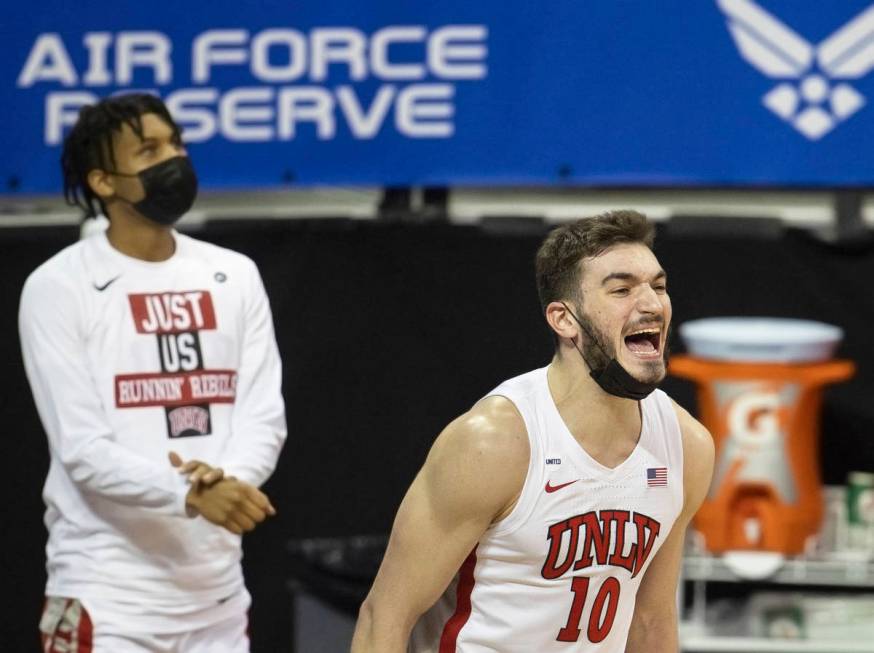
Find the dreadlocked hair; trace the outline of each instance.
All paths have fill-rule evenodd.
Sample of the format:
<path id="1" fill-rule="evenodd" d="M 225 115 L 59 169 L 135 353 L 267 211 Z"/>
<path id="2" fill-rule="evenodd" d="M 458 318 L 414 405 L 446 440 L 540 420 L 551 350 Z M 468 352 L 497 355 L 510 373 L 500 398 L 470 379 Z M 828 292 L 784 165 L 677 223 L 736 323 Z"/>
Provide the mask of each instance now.
<path id="1" fill-rule="evenodd" d="M 132 93 L 105 98 L 96 104 L 84 106 L 80 111 L 77 122 L 65 138 L 61 156 L 64 196 L 68 205 L 80 207 L 86 218 L 96 216 L 100 212 L 107 214 L 104 203 L 91 188 L 87 179 L 89 172 L 95 169 L 114 171 L 116 167 L 113 146 L 113 135 L 121 132 L 124 123 L 128 125 L 139 138 L 143 139 L 141 116 L 147 113 L 155 114 L 171 127 L 176 138 L 180 139 L 180 130 L 161 99 L 153 95 L 142 93 Z"/>

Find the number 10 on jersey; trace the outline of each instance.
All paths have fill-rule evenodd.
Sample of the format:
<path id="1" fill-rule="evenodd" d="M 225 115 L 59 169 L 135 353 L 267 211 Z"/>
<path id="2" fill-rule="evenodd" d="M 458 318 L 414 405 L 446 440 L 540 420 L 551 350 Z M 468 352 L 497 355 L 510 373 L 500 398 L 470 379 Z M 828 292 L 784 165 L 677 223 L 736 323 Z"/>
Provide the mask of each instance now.
<path id="1" fill-rule="evenodd" d="M 620 584 L 617 578 L 612 576 L 607 578 L 601 586 L 595 598 L 588 621 L 587 636 L 590 642 L 598 643 L 604 640 L 610 632 L 617 612 L 620 590 Z M 581 634 L 580 623 L 590 584 L 590 577 L 573 577 L 571 587 L 573 598 L 567 623 L 558 633 L 557 641 L 566 642 L 577 642 Z"/>

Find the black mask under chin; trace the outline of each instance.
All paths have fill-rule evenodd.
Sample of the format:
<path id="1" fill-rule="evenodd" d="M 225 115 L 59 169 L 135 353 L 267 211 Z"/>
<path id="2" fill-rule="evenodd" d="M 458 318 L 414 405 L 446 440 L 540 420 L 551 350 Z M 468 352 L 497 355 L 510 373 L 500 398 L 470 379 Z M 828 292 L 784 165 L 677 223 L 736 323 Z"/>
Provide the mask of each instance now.
<path id="1" fill-rule="evenodd" d="M 590 375 L 603 391 L 611 395 L 626 399 L 643 400 L 657 388 L 658 383 L 651 383 L 643 382 L 633 377 L 618 361 L 615 357 L 611 357 L 606 366 L 595 368 L 588 362 L 579 347 L 574 343 L 584 362 L 590 369 Z M 587 335 L 607 357 L 606 352 L 599 342 L 570 308 L 565 305 L 571 315 Z"/>
<path id="2" fill-rule="evenodd" d="M 590 375 L 602 389 L 609 394 L 619 397 L 636 400 L 643 400 L 657 388 L 658 383 L 645 383 L 635 378 L 624 369 L 616 358 L 611 358 L 606 367 L 591 370 Z"/>
<path id="3" fill-rule="evenodd" d="M 131 205 L 143 216 L 159 224 L 166 226 L 172 225 L 190 209 L 197 195 L 198 183 L 194 170 L 187 156 L 176 156 L 145 169 L 134 175 L 122 173 L 113 173 L 122 176 L 139 178 L 145 192 L 145 198 Z"/>

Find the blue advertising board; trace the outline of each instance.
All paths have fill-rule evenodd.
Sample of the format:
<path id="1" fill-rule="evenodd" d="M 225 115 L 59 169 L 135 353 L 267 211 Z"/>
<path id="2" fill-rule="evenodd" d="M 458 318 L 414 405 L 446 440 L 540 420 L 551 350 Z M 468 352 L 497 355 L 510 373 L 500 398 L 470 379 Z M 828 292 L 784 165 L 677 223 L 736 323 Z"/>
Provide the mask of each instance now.
<path id="1" fill-rule="evenodd" d="M 293 185 L 416 185 L 761 186 L 874 186 L 874 43 L 874 4 L 868 0 L 661 0 L 502 0 L 423 2 L 339 0 L 79 3 L 63 0 L 7 3 L 1 27 L 5 56 L 0 59 L 4 123 L 0 193 L 56 193 L 61 185 L 58 161 L 62 139 L 82 105 L 112 93 L 146 90 L 163 96 L 182 127 L 203 186 L 212 189 L 278 188 Z"/>

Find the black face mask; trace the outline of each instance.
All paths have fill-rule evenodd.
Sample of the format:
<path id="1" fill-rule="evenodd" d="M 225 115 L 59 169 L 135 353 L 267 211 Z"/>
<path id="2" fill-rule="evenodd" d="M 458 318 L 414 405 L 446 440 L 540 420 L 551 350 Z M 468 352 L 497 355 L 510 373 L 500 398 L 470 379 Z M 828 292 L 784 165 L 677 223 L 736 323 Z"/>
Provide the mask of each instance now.
<path id="1" fill-rule="evenodd" d="M 198 181 L 188 156 L 176 156 L 141 171 L 135 175 L 123 173 L 112 173 L 119 176 L 140 178 L 146 197 L 131 205 L 143 216 L 161 225 L 169 226 L 173 224 L 192 207 L 197 194 Z"/>
<path id="2" fill-rule="evenodd" d="M 622 398 L 637 400 L 643 400 L 657 388 L 658 383 L 646 383 L 635 378 L 624 369 L 615 357 L 611 357 L 607 365 L 599 368 L 594 368 L 586 359 L 579 347 L 574 343 L 585 363 L 590 369 L 590 375 L 596 382 L 602 390 L 609 394 Z M 574 319 L 588 336 L 607 357 L 608 355 L 600 343 L 570 308 L 565 303 L 565 306 Z"/>

